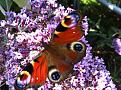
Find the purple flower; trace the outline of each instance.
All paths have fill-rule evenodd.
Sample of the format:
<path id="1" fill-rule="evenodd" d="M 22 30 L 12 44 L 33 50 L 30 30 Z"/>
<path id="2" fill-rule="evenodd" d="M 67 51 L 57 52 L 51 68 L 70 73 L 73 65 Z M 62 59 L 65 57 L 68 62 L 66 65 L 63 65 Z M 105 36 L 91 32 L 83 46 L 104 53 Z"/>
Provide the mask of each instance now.
<path id="1" fill-rule="evenodd" d="M 85 16 L 82 21 L 82 28 L 85 32 L 85 35 L 89 34 L 88 33 L 88 23 L 87 16 Z"/>
<path id="2" fill-rule="evenodd" d="M 119 38 L 114 38 L 113 41 L 113 43 L 112 43 L 117 54 L 118 53 L 120 56 L 121 54 L 121 39 Z"/>

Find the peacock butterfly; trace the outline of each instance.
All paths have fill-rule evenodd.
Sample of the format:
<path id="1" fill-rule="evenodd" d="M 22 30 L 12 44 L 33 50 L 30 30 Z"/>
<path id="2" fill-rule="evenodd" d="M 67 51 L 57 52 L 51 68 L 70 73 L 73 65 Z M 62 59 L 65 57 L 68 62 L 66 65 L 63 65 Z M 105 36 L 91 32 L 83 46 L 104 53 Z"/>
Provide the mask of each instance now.
<path id="1" fill-rule="evenodd" d="M 74 11 L 65 16 L 64 18 L 58 25 L 56 29 L 53 34 L 53 36 L 49 44 L 42 43 L 44 44 L 45 49 L 42 53 L 42 54 L 28 64 L 20 73 L 17 78 L 15 84 L 15 88 L 18 90 L 25 89 L 29 87 L 37 87 L 43 84 L 44 84 L 45 81 L 47 77 L 48 77 L 51 82 L 56 83 L 61 81 L 67 78 L 70 73 L 73 72 L 73 66 L 78 62 L 85 56 L 86 48 L 85 44 L 79 41 L 78 40 L 82 37 L 84 33 L 81 29 L 80 25 L 80 21 L 81 19 L 80 14 L 75 11 Z"/>

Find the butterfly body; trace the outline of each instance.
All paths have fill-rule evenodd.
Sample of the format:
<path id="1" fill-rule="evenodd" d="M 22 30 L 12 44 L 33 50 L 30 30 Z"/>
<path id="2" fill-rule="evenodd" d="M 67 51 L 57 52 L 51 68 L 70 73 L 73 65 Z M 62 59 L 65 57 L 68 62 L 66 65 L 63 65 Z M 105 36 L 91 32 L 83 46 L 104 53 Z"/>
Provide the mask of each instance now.
<path id="1" fill-rule="evenodd" d="M 49 44 L 43 44 L 45 48 L 45 52 L 44 50 L 41 55 L 34 60 L 29 63 L 23 70 L 17 78 L 15 85 L 15 88 L 19 89 L 23 89 L 29 87 L 36 87 L 41 85 L 45 83 L 47 76 L 51 82 L 56 83 L 61 81 L 68 77 L 68 76 L 72 71 L 73 73 L 73 68 L 74 64 L 78 63 L 81 59 L 85 56 L 86 48 L 84 43 L 78 41 L 83 35 L 83 31 L 79 30 L 81 29 L 79 25 L 80 16 L 75 12 L 68 14 L 60 23 L 57 27 L 53 34 L 53 37 Z"/>

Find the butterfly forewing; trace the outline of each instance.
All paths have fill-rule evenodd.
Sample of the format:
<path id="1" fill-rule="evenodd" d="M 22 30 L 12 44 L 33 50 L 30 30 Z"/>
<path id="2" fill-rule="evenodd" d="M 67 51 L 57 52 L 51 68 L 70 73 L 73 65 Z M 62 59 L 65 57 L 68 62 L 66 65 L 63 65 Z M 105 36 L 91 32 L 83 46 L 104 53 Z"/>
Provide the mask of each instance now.
<path id="1" fill-rule="evenodd" d="M 83 31 L 81 31 L 79 26 L 77 27 L 69 28 L 65 31 L 63 32 L 59 32 L 55 31 L 54 37 L 52 41 L 52 42 L 56 42 L 55 43 L 60 45 L 70 43 L 74 41 L 76 41 L 80 39 L 83 35 Z"/>
<path id="2" fill-rule="evenodd" d="M 46 57 L 43 55 L 40 56 L 34 60 L 29 63 L 23 70 L 17 78 L 16 83 L 15 84 L 15 88 L 19 90 L 23 90 L 28 87 L 37 87 L 43 84 L 45 81 L 47 77 L 48 70 Z M 26 77 L 30 76 L 29 80 L 26 78 L 22 76 L 26 76 Z M 20 80 L 18 78 L 22 78 Z M 26 73 L 22 73 L 25 72 L 26 72 Z M 27 73 L 27 75 L 25 74 Z"/>
<path id="3" fill-rule="evenodd" d="M 48 70 L 47 65 L 47 61 L 45 56 L 43 55 L 41 55 L 41 56 L 37 58 L 37 59 L 33 61 L 33 65 L 34 69 L 32 74 L 30 83 L 31 85 L 35 85 L 35 84 L 39 85 L 43 83 L 44 83 L 45 79 L 46 80 L 47 75 L 48 71 L 47 73 Z"/>

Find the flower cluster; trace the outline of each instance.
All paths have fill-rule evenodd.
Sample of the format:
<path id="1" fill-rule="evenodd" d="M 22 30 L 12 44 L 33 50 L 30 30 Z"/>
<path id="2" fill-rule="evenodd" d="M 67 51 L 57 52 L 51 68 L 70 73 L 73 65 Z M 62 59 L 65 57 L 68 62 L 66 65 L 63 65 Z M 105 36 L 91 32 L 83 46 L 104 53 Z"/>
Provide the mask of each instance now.
<path id="1" fill-rule="evenodd" d="M 0 72 L 0 80 L 6 79 L 6 84 L 7 84 L 12 88 L 14 89 L 14 86 L 15 80 L 17 76 L 23 68 L 28 63 L 32 60 L 40 53 L 41 53 L 44 48 L 42 43 L 48 43 L 50 40 L 52 36 L 51 36 L 53 32 L 56 28 L 57 26 L 60 22 L 66 15 L 74 10 L 70 8 L 65 8 L 59 4 L 56 3 L 56 0 L 31 0 L 30 2 L 32 9 L 30 10 L 25 9 L 27 8 L 23 8 L 20 13 L 11 12 L 7 12 L 6 15 L 8 16 L 8 20 L 6 21 L 4 20 L 0 21 L 0 32 L 4 33 L 7 37 L 7 43 L 2 46 L 6 45 L 4 46 L 7 47 L 3 50 L 6 52 L 1 52 L 4 51 L 0 49 L 0 58 L 1 56 L 0 62 L 5 63 L 4 67 L 6 68 L 2 74 Z M 97 57 L 94 58 L 91 52 L 92 47 L 89 46 L 87 39 L 86 41 L 84 36 L 80 40 L 85 43 L 86 47 L 87 47 L 86 54 L 86 55 L 79 63 L 75 64 L 74 69 L 74 73 L 69 76 L 66 80 L 57 84 L 53 84 L 47 79 L 45 84 L 38 89 L 42 90 L 46 90 L 50 89 L 57 90 L 81 90 L 79 89 L 90 90 L 116 90 L 115 85 L 114 85 L 110 76 L 110 73 L 107 71 L 102 58 L 101 60 Z M 88 25 L 87 18 L 86 15 L 82 21 L 82 28 L 85 32 L 85 35 L 87 35 L 88 29 Z M 4 59 L 4 56 L 6 56 L 5 60 L 1 60 Z M 1 41 L 0 44 L 2 44 Z M 1 72 L 1 67 L 0 70 Z"/>

